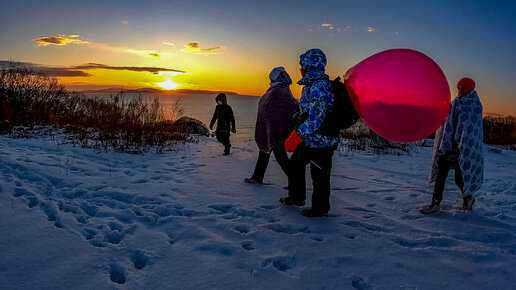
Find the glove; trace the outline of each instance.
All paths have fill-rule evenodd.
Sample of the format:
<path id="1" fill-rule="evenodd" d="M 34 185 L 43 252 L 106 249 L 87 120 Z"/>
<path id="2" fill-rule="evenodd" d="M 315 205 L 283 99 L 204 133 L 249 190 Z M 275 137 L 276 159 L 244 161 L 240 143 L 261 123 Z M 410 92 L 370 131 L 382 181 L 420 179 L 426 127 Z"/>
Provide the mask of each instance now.
<path id="1" fill-rule="evenodd" d="M 235 133 L 236 133 L 236 129 L 234 129 L 230 132 Z"/>
<path id="2" fill-rule="evenodd" d="M 303 140 L 297 133 L 295 130 L 290 134 L 290 135 L 285 142 L 284 147 L 284 149 L 288 152 L 294 152 L 297 147 Z"/>

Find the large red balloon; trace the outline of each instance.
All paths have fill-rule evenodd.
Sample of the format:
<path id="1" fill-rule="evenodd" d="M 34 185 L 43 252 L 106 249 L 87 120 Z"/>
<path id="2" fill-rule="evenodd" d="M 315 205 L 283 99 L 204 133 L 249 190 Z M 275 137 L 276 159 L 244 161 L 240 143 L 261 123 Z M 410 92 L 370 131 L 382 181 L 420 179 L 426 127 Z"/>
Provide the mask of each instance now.
<path id="1" fill-rule="evenodd" d="M 450 105 L 450 90 L 444 74 L 440 68 L 431 58 L 420 52 L 408 49 L 392 49 L 381 52 L 369 57 L 348 70 L 345 75 L 345 83 L 356 109 L 368 126 L 379 135 L 392 141 L 403 142 L 413 142 L 429 136 L 445 121 Z"/>

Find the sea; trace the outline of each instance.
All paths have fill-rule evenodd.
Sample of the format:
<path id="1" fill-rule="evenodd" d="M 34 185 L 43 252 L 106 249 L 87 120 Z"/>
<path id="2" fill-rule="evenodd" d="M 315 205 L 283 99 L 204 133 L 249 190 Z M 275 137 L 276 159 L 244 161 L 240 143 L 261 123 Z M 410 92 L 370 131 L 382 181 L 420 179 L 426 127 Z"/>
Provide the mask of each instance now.
<path id="1" fill-rule="evenodd" d="M 197 95 L 193 94 L 163 95 L 157 94 L 142 94 L 145 100 L 150 101 L 157 97 L 165 112 L 175 106 L 176 102 L 183 111 L 183 116 L 194 118 L 203 122 L 208 128 L 216 106 L 215 98 L 217 94 L 201 94 Z M 232 107 L 234 113 L 236 125 L 236 134 L 231 135 L 230 140 L 233 145 L 241 145 L 246 142 L 254 140 L 254 131 L 257 113 L 257 108 L 260 97 L 256 96 L 240 95 L 227 95 L 228 104 Z M 110 95 L 94 94 L 87 94 L 87 96 L 107 97 Z M 131 96 L 129 93 L 127 96 Z"/>
<path id="2" fill-rule="evenodd" d="M 230 138 L 232 144 L 242 144 L 254 139 L 254 135 L 257 113 L 257 108 L 260 97 L 243 95 L 227 95 L 227 102 L 232 108 L 235 117 L 236 129 L 236 134 L 232 134 Z M 215 101 L 215 95 L 210 95 L 206 94 L 200 95 L 190 95 L 156 95 L 164 109 L 170 108 L 178 101 L 179 106 L 183 111 L 183 116 L 191 117 L 200 120 L 208 127 L 213 116 L 214 111 L 217 104 Z"/>

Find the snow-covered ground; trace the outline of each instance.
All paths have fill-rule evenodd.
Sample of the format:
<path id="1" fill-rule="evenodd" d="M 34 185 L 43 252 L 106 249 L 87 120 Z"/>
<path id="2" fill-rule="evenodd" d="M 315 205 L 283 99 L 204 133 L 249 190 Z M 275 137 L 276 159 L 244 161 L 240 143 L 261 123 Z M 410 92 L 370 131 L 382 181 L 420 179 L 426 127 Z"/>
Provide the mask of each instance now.
<path id="1" fill-rule="evenodd" d="M 54 141 L 0 138 L 0 289 L 516 289 L 516 151 L 491 152 L 485 145 L 485 182 L 472 212 L 461 212 L 456 209 L 462 201 L 450 172 L 441 212 L 426 216 L 419 213 L 419 207 L 430 201 L 432 189 L 427 183 L 432 148 L 418 148 L 409 156 L 401 156 L 335 153 L 334 160 L 330 217 L 309 219 L 300 215 L 300 208 L 282 206 L 277 200 L 288 193 L 282 188 L 288 183 L 275 161 L 271 161 L 266 177 L 266 185 L 252 185 L 241 182 L 253 172 L 257 150 L 252 142 L 234 147 L 230 156 L 222 156 L 223 147 L 212 138 L 162 154 L 133 155 L 117 153 L 101 153 L 68 145 L 57 146 Z"/>

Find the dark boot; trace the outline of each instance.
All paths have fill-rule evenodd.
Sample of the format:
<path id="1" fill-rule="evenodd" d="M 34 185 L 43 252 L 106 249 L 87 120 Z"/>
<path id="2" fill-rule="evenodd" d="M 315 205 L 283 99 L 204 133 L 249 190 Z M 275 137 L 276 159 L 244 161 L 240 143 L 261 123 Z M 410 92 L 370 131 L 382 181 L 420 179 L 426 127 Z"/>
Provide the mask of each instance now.
<path id="1" fill-rule="evenodd" d="M 441 200 L 438 199 L 434 196 L 432 199 L 432 200 L 431 204 L 427 205 L 420 209 L 420 212 L 423 214 L 430 214 L 438 211 Z"/>
<path id="2" fill-rule="evenodd" d="M 317 211 L 312 209 L 314 208 L 304 208 L 301 213 L 303 216 L 310 217 L 326 217 L 328 216 L 328 212 L 326 211 Z"/>
<path id="3" fill-rule="evenodd" d="M 473 203 L 474 205 L 475 199 L 470 195 L 463 197 L 463 205 L 460 209 L 460 210 L 467 211 L 471 211 L 472 209 Z"/>
<path id="4" fill-rule="evenodd" d="M 294 200 L 289 197 L 284 197 L 279 199 L 279 202 L 285 205 L 292 205 L 299 206 L 303 206 L 305 205 L 305 201 L 298 201 Z"/>
<path id="5" fill-rule="evenodd" d="M 261 182 L 256 180 L 251 177 L 252 178 L 245 178 L 244 181 L 246 183 L 254 184 L 263 183 Z"/>

